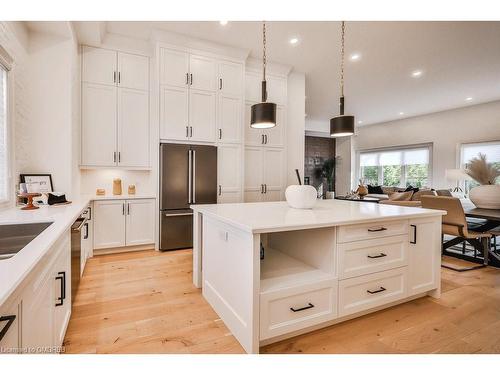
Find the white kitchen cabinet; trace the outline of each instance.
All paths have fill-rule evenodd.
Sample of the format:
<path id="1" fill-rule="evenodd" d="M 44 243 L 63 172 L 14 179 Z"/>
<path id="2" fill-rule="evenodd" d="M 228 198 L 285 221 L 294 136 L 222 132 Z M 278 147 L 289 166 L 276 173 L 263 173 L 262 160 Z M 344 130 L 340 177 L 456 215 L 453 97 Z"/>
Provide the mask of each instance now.
<path id="1" fill-rule="evenodd" d="M 149 96 L 148 92 L 134 89 L 120 88 L 118 90 L 118 165 L 128 167 L 148 167 L 150 164 L 150 152 L 149 148 L 150 144 L 149 129 L 147 125 L 149 122 Z"/>
<path id="2" fill-rule="evenodd" d="M 266 101 L 275 103 L 278 105 L 287 105 L 287 79 L 284 77 L 267 74 L 266 77 L 266 85 L 268 97 Z M 246 72 L 245 77 L 245 100 L 256 102 L 260 102 L 262 100 L 261 93 L 262 75 L 261 73 L 250 71 L 252 72 Z"/>
<path id="3" fill-rule="evenodd" d="M 0 331 L 3 331 L 7 325 L 9 326 L 3 337 L 0 341 L 0 353 L 8 353 L 15 354 L 17 350 L 21 347 L 21 337 L 20 332 L 21 322 L 21 310 L 20 301 L 16 300 L 8 305 L 0 307 Z"/>
<path id="4" fill-rule="evenodd" d="M 440 277 L 441 238 L 441 226 L 436 224 L 442 220 L 439 218 L 424 218 L 410 220 L 409 235 L 409 247 L 408 251 L 409 255 L 409 286 L 408 290 L 410 296 L 439 287 Z"/>
<path id="5" fill-rule="evenodd" d="M 149 58 L 145 56 L 118 52 L 118 71 L 117 83 L 119 87 L 147 91 L 149 90 Z"/>
<path id="6" fill-rule="evenodd" d="M 126 225 L 125 223 L 126 231 L 126 245 L 128 246 L 154 243 L 155 227 L 155 211 L 154 200 L 150 199 L 137 199 L 135 200 L 128 200 L 126 203 L 127 214 L 126 212 Z"/>
<path id="7" fill-rule="evenodd" d="M 198 90 L 203 90 L 213 92 L 215 92 L 216 88 L 215 82 L 216 78 L 216 61 L 213 59 L 208 57 L 197 55 L 191 54 L 189 60 L 189 82 L 190 88 Z"/>
<path id="8" fill-rule="evenodd" d="M 264 148 L 256 146 L 247 146 L 245 149 L 245 179 L 244 184 L 245 202 L 256 201 L 274 201 L 281 200 L 282 196 L 284 180 L 284 150 L 276 148 Z"/>
<path id="9" fill-rule="evenodd" d="M 103 201 L 94 201 L 94 249 L 108 248 L 125 246 L 125 200 L 103 200 Z"/>
<path id="10" fill-rule="evenodd" d="M 106 85 L 116 85 L 117 79 L 117 56 L 115 51 L 106 49 L 83 46 L 82 49 L 82 82 Z"/>
<path id="11" fill-rule="evenodd" d="M 196 141 L 204 141 L 213 142 L 215 141 L 216 119 L 215 112 L 216 94 L 212 92 L 190 89 L 189 92 L 189 139 Z"/>
<path id="12" fill-rule="evenodd" d="M 243 94 L 244 77 L 242 64 L 226 61 L 219 61 L 219 76 L 218 87 L 219 91 L 223 94 L 241 98 Z"/>
<path id="13" fill-rule="evenodd" d="M 71 314 L 71 308 L 73 296 L 71 294 L 71 255 L 70 240 L 68 235 L 64 235 L 67 236 L 57 245 L 55 250 L 58 254 L 52 271 L 52 277 L 54 288 L 54 334 L 54 345 L 62 345 Z"/>
<path id="14" fill-rule="evenodd" d="M 154 233 L 155 228 L 154 219 L 154 211 L 155 199 L 131 199 L 129 200 L 100 200 L 94 202 L 94 221 L 93 226 L 94 246 L 94 250 L 128 246 L 132 246 L 155 243 Z"/>
<path id="15" fill-rule="evenodd" d="M 106 167 L 145 168 L 150 167 L 149 132 L 149 57 L 90 47 L 83 47 L 82 104 L 82 111 L 81 132 L 82 136 L 81 151 L 81 167 Z"/>
<path id="16" fill-rule="evenodd" d="M 189 113 L 188 108 L 189 98 L 188 93 L 188 89 L 184 87 L 180 87 L 162 86 L 160 90 L 160 139 L 186 140 L 189 136 L 188 119 Z"/>
<path id="17" fill-rule="evenodd" d="M 189 54 L 185 52 L 162 48 L 160 54 L 161 63 L 160 66 L 160 84 L 185 88 L 189 83 Z"/>
<path id="18" fill-rule="evenodd" d="M 117 160 L 117 147 L 116 143 L 117 121 L 116 104 L 117 106 L 117 88 L 112 86 L 100 85 L 88 83 L 83 83 L 82 88 L 82 141 L 81 145 L 82 149 L 82 164 L 89 166 L 111 166 L 116 164 Z"/>
<path id="19" fill-rule="evenodd" d="M 217 142 L 232 142 L 237 143 L 241 141 L 242 110 L 242 100 L 238 97 L 231 96 L 223 94 L 219 94 L 218 100 L 217 129 Z"/>
<path id="20" fill-rule="evenodd" d="M 242 171 L 241 146 L 237 144 L 225 144 L 218 146 L 218 155 L 217 160 L 218 166 L 217 170 L 218 174 L 218 192 L 217 203 L 236 203 L 241 202 L 241 192 L 242 188 L 241 171 Z"/>

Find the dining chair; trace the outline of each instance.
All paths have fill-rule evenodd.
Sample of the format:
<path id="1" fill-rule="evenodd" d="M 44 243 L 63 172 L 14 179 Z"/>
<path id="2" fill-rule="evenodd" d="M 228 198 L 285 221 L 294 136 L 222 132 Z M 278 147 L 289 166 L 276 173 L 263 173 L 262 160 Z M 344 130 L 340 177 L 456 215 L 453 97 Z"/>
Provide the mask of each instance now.
<path id="1" fill-rule="evenodd" d="M 472 270 L 487 266 L 490 244 L 491 234 L 486 232 L 479 232 L 469 229 L 463 207 L 459 199 L 454 197 L 438 196 L 422 196 L 421 200 L 423 208 L 444 210 L 448 213 L 442 217 L 442 230 L 443 242 L 442 247 L 443 253 L 448 248 L 462 242 L 467 242 L 475 248 L 480 248 L 483 252 L 484 261 L 482 265 L 477 265 L 472 267 L 458 268 L 448 265 L 442 265 L 442 267 L 461 272 Z M 444 242 L 444 234 L 456 237 L 451 240 Z"/>

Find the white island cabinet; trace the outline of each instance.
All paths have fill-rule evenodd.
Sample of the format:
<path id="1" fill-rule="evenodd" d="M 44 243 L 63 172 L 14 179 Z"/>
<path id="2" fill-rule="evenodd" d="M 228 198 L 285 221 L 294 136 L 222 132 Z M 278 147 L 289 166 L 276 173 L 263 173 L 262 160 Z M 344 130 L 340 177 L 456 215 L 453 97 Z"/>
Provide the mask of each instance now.
<path id="1" fill-rule="evenodd" d="M 258 353 L 261 346 L 349 319 L 426 295 L 438 298 L 440 294 L 440 262 L 441 216 L 446 212 L 416 208 L 330 200 L 319 201 L 313 210 L 301 210 L 289 208 L 286 202 L 266 202 L 192 206 L 194 213 L 193 280 L 195 285 L 202 288 L 203 295 L 248 353 Z"/>

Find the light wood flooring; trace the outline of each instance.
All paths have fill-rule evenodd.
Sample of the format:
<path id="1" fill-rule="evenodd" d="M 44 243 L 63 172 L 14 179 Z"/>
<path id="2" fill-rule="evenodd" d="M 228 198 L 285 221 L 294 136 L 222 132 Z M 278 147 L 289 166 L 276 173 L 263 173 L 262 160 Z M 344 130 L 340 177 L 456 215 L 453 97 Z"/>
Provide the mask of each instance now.
<path id="1" fill-rule="evenodd" d="M 104 255 L 89 259 L 75 299 L 72 315 L 64 342 L 66 353 L 244 353 L 241 347 L 192 283 L 192 250 L 162 253 L 151 251 Z M 500 353 L 500 269 L 489 268 L 463 273 L 442 269 L 442 297 L 438 300 L 426 297 L 346 322 L 261 348 L 261 353 Z"/>

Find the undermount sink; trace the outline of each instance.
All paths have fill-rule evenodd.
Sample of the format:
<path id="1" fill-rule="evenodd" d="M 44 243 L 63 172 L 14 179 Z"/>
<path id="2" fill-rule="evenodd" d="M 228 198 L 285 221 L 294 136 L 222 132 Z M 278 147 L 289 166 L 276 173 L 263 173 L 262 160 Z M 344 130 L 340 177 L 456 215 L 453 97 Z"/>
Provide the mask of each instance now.
<path id="1" fill-rule="evenodd" d="M 51 222 L 44 222 L 42 223 L 14 224 L 0 225 L 0 260 L 4 260 L 14 256 L 48 227 L 53 223 Z"/>

